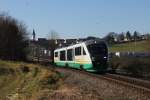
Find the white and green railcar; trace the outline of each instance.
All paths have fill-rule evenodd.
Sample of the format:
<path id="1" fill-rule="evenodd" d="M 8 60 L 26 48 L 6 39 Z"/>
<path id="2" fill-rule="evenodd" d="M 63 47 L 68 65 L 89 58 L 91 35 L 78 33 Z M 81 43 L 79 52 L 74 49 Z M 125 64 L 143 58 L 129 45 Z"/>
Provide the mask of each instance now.
<path id="1" fill-rule="evenodd" d="M 107 45 L 102 41 L 101 41 L 92 40 L 88 41 L 80 43 L 66 47 L 63 47 L 55 50 L 54 53 L 54 61 L 55 65 L 64 67 L 68 67 L 80 69 L 92 72 L 101 72 L 106 71 L 107 67 L 107 62 L 108 54 Z"/>

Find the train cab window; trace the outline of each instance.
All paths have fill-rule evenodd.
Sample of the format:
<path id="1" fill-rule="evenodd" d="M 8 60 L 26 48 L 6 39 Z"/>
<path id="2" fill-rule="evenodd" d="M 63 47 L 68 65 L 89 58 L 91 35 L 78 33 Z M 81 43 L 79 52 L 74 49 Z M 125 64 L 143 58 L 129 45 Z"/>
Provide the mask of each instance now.
<path id="1" fill-rule="evenodd" d="M 58 57 L 58 52 L 55 52 L 55 57 Z"/>
<path id="2" fill-rule="evenodd" d="M 60 51 L 60 60 L 65 61 L 66 60 L 65 57 L 66 59 L 65 54 L 67 52 L 64 51 Z"/>
<path id="3" fill-rule="evenodd" d="M 96 55 L 103 55 L 107 54 L 107 49 L 105 44 L 91 44 L 93 45 L 88 45 L 87 47 L 90 53 L 90 54 L 95 56 Z"/>
<path id="4" fill-rule="evenodd" d="M 85 49 L 83 47 L 83 55 L 86 55 Z"/>
<path id="5" fill-rule="evenodd" d="M 76 49 L 75 47 L 75 56 L 81 55 L 81 47 L 77 47 Z"/>
<path id="6" fill-rule="evenodd" d="M 72 49 L 68 49 L 67 52 L 67 59 L 68 61 L 72 61 L 73 59 L 73 50 Z"/>

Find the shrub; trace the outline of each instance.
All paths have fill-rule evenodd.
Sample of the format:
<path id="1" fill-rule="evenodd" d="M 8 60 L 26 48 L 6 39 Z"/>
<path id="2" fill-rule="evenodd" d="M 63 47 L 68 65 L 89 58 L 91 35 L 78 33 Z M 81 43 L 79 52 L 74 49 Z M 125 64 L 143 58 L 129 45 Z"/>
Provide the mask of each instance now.
<path id="1" fill-rule="evenodd" d="M 113 57 L 110 61 L 110 67 L 116 72 L 118 69 L 124 72 L 133 76 L 140 77 L 149 77 L 150 75 L 150 59 L 149 57 L 145 58 L 143 57 L 139 58 L 133 57 L 120 57 L 122 58 L 117 57 Z"/>
<path id="2" fill-rule="evenodd" d="M 33 71 L 33 77 L 36 77 L 39 71 L 39 68 L 37 67 L 35 67 Z"/>
<path id="3" fill-rule="evenodd" d="M 40 84 L 44 90 L 44 88 L 47 88 L 52 89 L 56 89 L 58 85 L 57 84 L 57 83 L 61 77 L 60 77 L 58 73 L 47 73 L 46 71 L 46 73 L 43 77 L 42 79 L 41 77 Z"/>
<path id="4" fill-rule="evenodd" d="M 20 68 L 21 72 L 26 73 L 28 73 L 30 70 L 28 66 L 21 66 Z"/>

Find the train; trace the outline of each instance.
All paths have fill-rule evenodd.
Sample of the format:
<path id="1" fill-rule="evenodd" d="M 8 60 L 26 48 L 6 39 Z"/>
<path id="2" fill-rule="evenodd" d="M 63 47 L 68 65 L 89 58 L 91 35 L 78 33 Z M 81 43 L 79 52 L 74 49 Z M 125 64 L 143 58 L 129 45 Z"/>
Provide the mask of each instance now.
<path id="1" fill-rule="evenodd" d="M 62 47 L 58 47 L 58 48 L 52 51 L 51 49 L 47 49 L 39 45 L 37 45 L 33 42 L 29 47 L 30 48 L 30 52 L 28 56 L 28 60 L 30 61 L 54 64 L 59 67 L 66 67 L 78 69 L 91 72 L 103 72 L 107 71 L 108 67 L 108 48 L 107 44 L 103 41 L 98 39 L 99 40 L 94 39 L 92 40 L 88 40 L 80 42 L 66 46 Z"/>
<path id="2" fill-rule="evenodd" d="M 62 47 L 54 50 L 54 63 L 56 66 L 63 67 L 75 68 L 78 69 L 90 72 L 106 72 L 107 68 L 108 56 L 108 50 L 107 45 L 104 41 L 98 40 L 88 40 L 90 41 L 85 41 L 80 43 L 74 44 L 66 47 Z"/>

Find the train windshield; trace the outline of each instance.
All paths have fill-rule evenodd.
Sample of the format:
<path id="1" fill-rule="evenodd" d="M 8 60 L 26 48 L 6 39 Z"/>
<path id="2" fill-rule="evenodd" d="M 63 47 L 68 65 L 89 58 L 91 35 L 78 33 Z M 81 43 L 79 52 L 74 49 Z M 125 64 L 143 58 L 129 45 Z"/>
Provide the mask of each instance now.
<path id="1" fill-rule="evenodd" d="M 102 55 L 106 55 L 107 53 L 107 49 L 105 44 L 90 44 L 92 45 L 88 45 L 87 47 L 90 53 L 90 55 L 95 56 Z"/>

